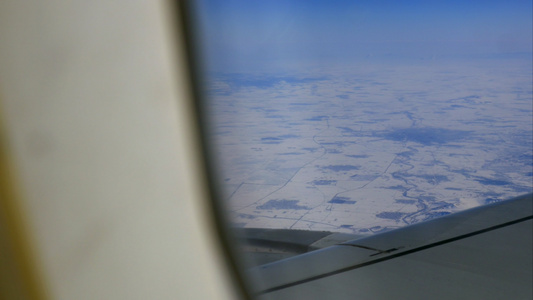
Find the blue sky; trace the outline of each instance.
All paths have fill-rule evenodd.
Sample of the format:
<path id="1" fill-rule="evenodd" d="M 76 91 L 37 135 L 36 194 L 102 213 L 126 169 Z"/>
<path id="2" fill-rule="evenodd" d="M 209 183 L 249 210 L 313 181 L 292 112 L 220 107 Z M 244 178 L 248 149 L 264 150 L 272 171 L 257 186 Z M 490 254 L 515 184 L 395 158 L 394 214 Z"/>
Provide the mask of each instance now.
<path id="1" fill-rule="evenodd" d="M 234 0 L 203 0 L 199 3 L 201 33 L 209 64 L 214 69 L 248 68 L 257 69 L 295 64 L 303 65 L 314 62 L 333 63 L 351 62 L 370 57 L 425 58 L 449 56 L 486 55 L 532 52 L 532 1 L 425 1 L 417 0 L 395 1 L 318 1 L 314 0 L 276 1 Z"/>

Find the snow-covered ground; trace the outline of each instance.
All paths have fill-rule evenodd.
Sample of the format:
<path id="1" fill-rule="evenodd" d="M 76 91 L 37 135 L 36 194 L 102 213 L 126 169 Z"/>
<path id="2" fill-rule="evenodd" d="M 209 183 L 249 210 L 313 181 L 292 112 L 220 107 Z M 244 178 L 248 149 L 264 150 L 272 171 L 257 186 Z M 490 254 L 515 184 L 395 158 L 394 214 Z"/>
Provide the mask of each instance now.
<path id="1" fill-rule="evenodd" d="M 365 64 L 284 74 L 216 74 L 207 84 L 210 96 L 207 106 L 212 123 L 211 137 L 225 194 L 226 208 L 235 226 L 246 227 L 308 229 L 365 234 L 381 232 L 469 208 L 527 193 L 532 191 L 532 89 L 531 62 L 511 59 L 494 59 L 490 61 L 431 61 L 408 64 Z"/>

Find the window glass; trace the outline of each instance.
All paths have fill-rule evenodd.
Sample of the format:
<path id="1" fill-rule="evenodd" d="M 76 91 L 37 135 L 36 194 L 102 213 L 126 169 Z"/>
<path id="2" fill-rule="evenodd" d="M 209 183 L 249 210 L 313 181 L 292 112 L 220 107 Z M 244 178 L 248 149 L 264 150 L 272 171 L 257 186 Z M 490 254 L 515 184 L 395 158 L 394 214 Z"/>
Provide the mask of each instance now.
<path id="1" fill-rule="evenodd" d="M 201 0 L 196 3 L 196 20 L 200 60 L 203 64 L 203 85 L 208 96 L 205 104 L 209 122 L 209 135 L 224 192 L 225 207 L 234 228 L 264 228 L 340 232 L 361 235 L 374 234 L 442 216 L 473 207 L 503 200 L 532 191 L 532 1 L 253 1 Z"/>

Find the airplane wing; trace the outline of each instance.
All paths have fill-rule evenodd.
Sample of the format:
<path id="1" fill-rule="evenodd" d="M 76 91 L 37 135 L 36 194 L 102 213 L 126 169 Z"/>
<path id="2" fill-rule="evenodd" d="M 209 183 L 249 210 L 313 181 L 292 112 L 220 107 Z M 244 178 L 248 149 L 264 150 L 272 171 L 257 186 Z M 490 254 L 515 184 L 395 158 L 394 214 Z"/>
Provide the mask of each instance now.
<path id="1" fill-rule="evenodd" d="M 533 299 L 533 257 L 532 210 L 533 194 L 473 209 L 374 236 L 358 239 L 250 269 L 248 274 L 255 279 L 255 294 L 260 299 Z"/>

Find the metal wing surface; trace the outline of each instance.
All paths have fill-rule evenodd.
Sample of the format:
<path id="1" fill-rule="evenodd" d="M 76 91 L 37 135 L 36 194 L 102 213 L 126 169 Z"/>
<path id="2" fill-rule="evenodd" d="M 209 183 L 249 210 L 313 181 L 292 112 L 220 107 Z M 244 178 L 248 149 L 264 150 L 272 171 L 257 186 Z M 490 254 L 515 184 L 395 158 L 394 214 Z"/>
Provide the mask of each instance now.
<path id="1" fill-rule="evenodd" d="M 533 251 L 532 194 L 505 201 L 472 209 L 385 233 L 340 244 L 250 269 L 250 274 L 256 281 L 255 292 L 259 299 L 533 299 L 532 256 Z"/>

